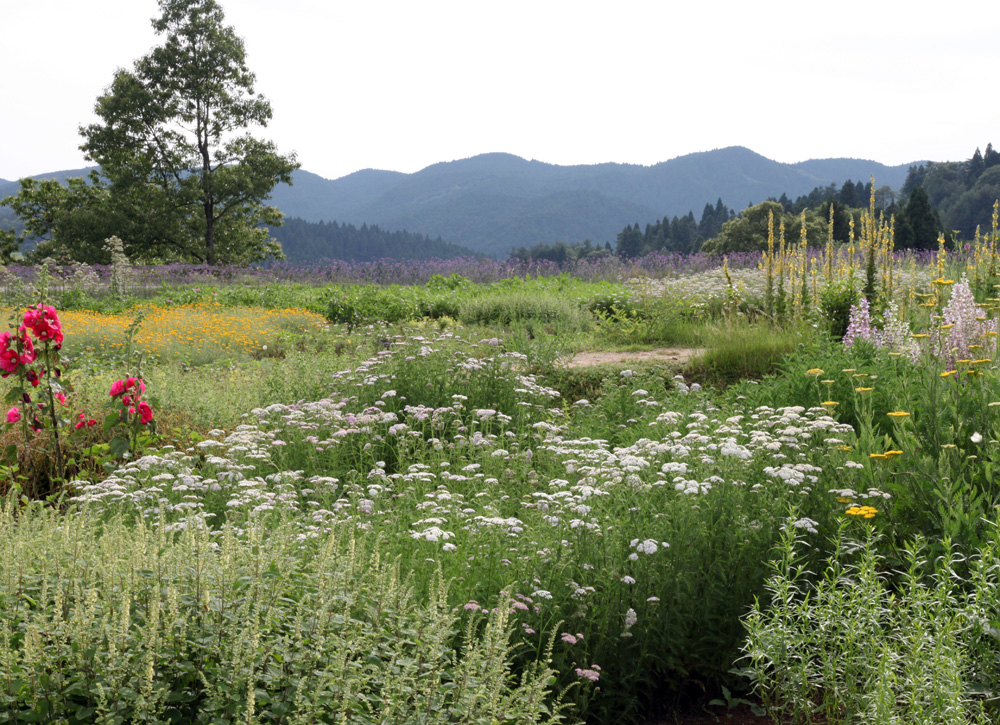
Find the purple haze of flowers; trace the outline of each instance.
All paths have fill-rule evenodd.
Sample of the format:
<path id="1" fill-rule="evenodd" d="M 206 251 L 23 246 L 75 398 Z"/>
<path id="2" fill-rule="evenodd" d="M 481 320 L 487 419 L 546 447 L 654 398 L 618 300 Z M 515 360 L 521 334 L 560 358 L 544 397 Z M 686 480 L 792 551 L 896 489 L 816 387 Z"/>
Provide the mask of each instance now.
<path id="1" fill-rule="evenodd" d="M 937 350 L 948 369 L 954 369 L 957 360 L 980 358 L 984 356 L 972 349 L 972 345 L 985 346 L 991 334 L 997 331 L 997 320 L 987 320 L 984 312 L 977 304 L 967 280 L 963 277 L 962 281 L 954 285 L 948 305 L 942 310 L 943 324 L 941 328 L 935 329 L 932 338 L 932 349 Z"/>
<path id="2" fill-rule="evenodd" d="M 301 264 L 278 262 L 252 267 L 197 265 L 193 264 L 137 265 L 131 269 L 133 292 L 156 292 L 164 286 L 238 284 L 300 283 L 316 285 L 335 284 L 423 285 L 435 274 L 446 276 L 456 273 L 478 283 L 488 283 L 510 278 L 547 277 L 564 274 L 590 281 L 619 281 L 636 276 L 669 277 L 699 273 L 720 267 L 722 258 L 699 253 L 689 255 L 656 252 L 629 261 L 610 255 L 558 264 L 547 260 L 531 260 L 479 258 L 458 258 L 443 260 L 411 260 L 383 259 L 367 262 L 355 262 L 325 259 Z M 51 267 L 54 292 L 62 292 L 76 284 L 75 275 L 79 266 Z M 729 268 L 753 268 L 759 263 L 759 252 L 729 255 Z M 95 285 L 106 287 L 110 281 L 112 270 L 110 265 L 94 265 L 89 268 Z M 11 265 L 6 272 L 28 283 L 35 278 L 35 267 Z"/>
<path id="3" fill-rule="evenodd" d="M 850 346 L 860 340 L 862 340 L 880 348 L 883 344 L 881 332 L 872 325 L 869 304 L 866 298 L 862 297 L 860 301 L 851 308 L 848 328 L 843 340 L 844 346 Z"/>

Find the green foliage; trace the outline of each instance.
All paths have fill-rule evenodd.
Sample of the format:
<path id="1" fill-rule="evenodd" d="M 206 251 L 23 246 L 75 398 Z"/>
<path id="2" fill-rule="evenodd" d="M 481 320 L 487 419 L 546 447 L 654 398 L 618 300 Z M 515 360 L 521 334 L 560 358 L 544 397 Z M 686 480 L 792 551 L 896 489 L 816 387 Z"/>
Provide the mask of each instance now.
<path id="1" fill-rule="evenodd" d="M 554 295 L 547 295 L 504 292 L 499 291 L 463 301 L 459 306 L 458 317 L 464 324 L 511 326 L 512 324 L 530 322 L 555 329 L 578 330 L 586 325 L 587 319 L 577 302 Z"/>
<path id="2" fill-rule="evenodd" d="M 156 238 L 143 237 L 149 247 L 131 251 L 137 257 L 245 264 L 281 254 L 279 246 L 271 240 L 266 225 L 280 222 L 278 209 L 264 204 L 277 182 L 291 183 L 291 172 L 298 167 L 293 155 L 279 156 L 273 143 L 240 133 L 251 126 L 266 126 L 272 113 L 269 101 L 254 91 L 254 75 L 246 68 L 243 41 L 225 24 L 222 8 L 213 0 L 160 0 L 161 17 L 152 23 L 157 33 L 165 36 L 165 42 L 135 63 L 133 71 L 119 70 L 105 94 L 98 98 L 95 110 L 101 122 L 81 128 L 87 158 L 99 164 L 110 185 L 107 192 L 114 205 L 138 216 L 158 220 Z"/>
<path id="3" fill-rule="evenodd" d="M 838 280 L 825 285 L 820 292 L 820 312 L 831 337 L 836 340 L 841 340 L 846 333 L 850 322 L 851 309 L 859 300 L 859 294 L 850 280 Z"/>
<path id="4" fill-rule="evenodd" d="M 768 238 L 768 214 L 774 214 L 774 227 L 776 240 L 779 226 L 783 220 L 785 227 L 785 237 L 789 244 L 797 244 L 801 236 L 802 223 L 800 218 L 786 213 L 780 203 L 768 201 L 746 208 L 736 218 L 726 222 L 718 236 L 705 242 L 701 251 L 707 253 L 719 255 L 737 252 L 746 252 L 767 250 Z M 808 239 L 815 244 L 827 237 L 827 221 L 812 213 L 806 213 Z"/>
<path id="5" fill-rule="evenodd" d="M 250 523 L 240 535 L 228 528 L 214 538 L 205 527 L 191 526 L 172 533 L 159 526 L 63 515 L 37 505 L 20 508 L 10 500 L 0 504 L 0 654 L 9 686 L 0 691 L 0 710 L 15 721 L 58 720 L 74 723 L 259 723 L 290 719 L 299 722 L 495 722 L 499 712 L 509 722 L 560 722 L 548 688 L 553 672 L 542 664 L 525 671 L 518 683 L 509 674 L 511 626 L 508 601 L 499 598 L 490 617 L 472 617 L 462 630 L 458 616 L 448 605 L 448 585 L 439 577 L 426 595 L 417 594 L 395 561 L 380 558 L 378 537 L 347 530 L 302 543 L 292 521 L 277 521 L 268 527 Z M 48 551 L 45 558 L 23 556 L 40 547 Z"/>
<path id="6" fill-rule="evenodd" d="M 930 560 L 917 543 L 906 549 L 904 569 L 897 575 L 886 572 L 877 537 L 870 529 L 853 532 L 861 539 L 855 542 L 843 529 L 824 571 L 815 579 L 801 559 L 803 548 L 790 528 L 785 535 L 769 583 L 770 599 L 757 603 L 747 619 L 746 670 L 773 717 L 808 722 L 821 718 L 828 723 L 876 722 L 881 723 L 960 724 L 993 722 L 997 714 L 993 695 L 1000 681 L 998 634 L 994 624 L 999 613 L 997 593 L 998 543 L 995 527 L 992 539 L 971 564 L 969 577 L 957 575 L 962 554 L 947 547 L 944 556 Z"/>
<path id="7" fill-rule="evenodd" d="M 745 380 L 758 380 L 775 372 L 783 359 L 806 335 L 804 328 L 788 325 L 773 325 L 763 321 L 753 325 L 725 323 L 719 327 L 708 328 L 705 336 L 707 349 L 705 353 L 692 361 L 687 370 L 688 374 L 696 380 L 712 385 L 725 387 Z"/>

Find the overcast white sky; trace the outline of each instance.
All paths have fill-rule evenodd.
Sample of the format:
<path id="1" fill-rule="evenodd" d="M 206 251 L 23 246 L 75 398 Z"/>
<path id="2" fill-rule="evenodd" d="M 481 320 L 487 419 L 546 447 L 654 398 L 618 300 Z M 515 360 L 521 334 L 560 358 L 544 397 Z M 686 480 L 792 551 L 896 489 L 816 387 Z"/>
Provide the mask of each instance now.
<path id="1" fill-rule="evenodd" d="M 303 169 L 334 179 L 365 167 L 413 172 L 432 164 L 498 150 L 557 164 L 620 162 L 648 165 L 693 152 L 741 144 L 782 163 L 847 155 L 895 165 L 919 159 L 960 160 L 991 141 L 1000 149 L 999 43 L 1000 1 L 848 1 L 578 0 L 221 0 L 229 24 L 245 39 L 249 66 L 275 110 L 270 126 L 257 134 L 275 141 L 282 152 L 296 151 Z M 0 179 L 84 166 L 77 127 L 93 121 L 93 102 L 119 67 L 128 67 L 158 42 L 149 21 L 159 14 L 157 0 L 0 0 Z"/>

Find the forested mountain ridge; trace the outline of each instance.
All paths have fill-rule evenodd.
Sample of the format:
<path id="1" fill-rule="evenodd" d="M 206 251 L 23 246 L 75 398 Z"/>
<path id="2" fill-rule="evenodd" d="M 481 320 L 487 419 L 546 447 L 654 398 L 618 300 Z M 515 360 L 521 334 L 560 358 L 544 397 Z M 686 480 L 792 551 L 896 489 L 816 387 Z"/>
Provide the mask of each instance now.
<path id="1" fill-rule="evenodd" d="M 277 187 L 272 199 L 286 213 L 314 221 L 322 218 L 356 223 L 375 223 L 385 229 L 402 229 L 448 240 L 491 255 L 503 255 L 516 247 L 555 242 L 612 241 L 625 224 L 663 216 L 685 215 L 719 199 L 735 209 L 784 194 L 794 197 L 821 185 L 874 176 L 877 184 L 899 189 L 911 165 L 891 166 L 860 159 L 828 159 L 789 164 L 775 162 L 740 146 L 723 149 L 687 155 L 649 167 L 611 163 L 593 165 L 559 166 L 500 153 L 484 154 L 467 159 L 435 164 L 412 174 L 366 171 L 333 181 L 296 171 L 294 187 Z M 299 198 L 315 200 L 303 209 Z M 326 189 L 326 205 L 317 203 Z"/>
<path id="2" fill-rule="evenodd" d="M 682 156 L 651 166 L 608 163 L 592 165 L 560 166 L 501 153 L 484 154 L 461 160 L 437 163 L 411 174 L 367 169 L 331 181 L 302 169 L 292 173 L 293 185 L 277 185 L 270 201 L 289 217 L 361 226 L 366 224 L 387 231 L 403 230 L 432 239 L 441 239 L 486 254 L 502 257 L 515 248 L 547 243 L 613 242 L 623 226 L 663 217 L 683 217 L 719 200 L 734 209 L 783 195 L 793 198 L 819 186 L 875 176 L 876 185 L 900 189 L 910 167 L 922 162 L 892 167 L 861 159 L 820 159 L 791 164 L 778 163 L 740 146 Z M 89 169 L 42 174 L 38 178 L 84 176 Z M 17 192 L 19 183 L 0 181 L 0 198 Z M 0 209 L 0 222 L 11 210 Z"/>

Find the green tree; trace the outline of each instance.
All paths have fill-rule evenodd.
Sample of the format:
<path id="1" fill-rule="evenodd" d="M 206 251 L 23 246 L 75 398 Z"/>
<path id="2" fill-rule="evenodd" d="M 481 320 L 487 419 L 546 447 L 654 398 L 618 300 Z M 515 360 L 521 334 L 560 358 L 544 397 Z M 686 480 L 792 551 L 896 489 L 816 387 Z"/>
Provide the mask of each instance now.
<path id="1" fill-rule="evenodd" d="M 255 77 L 246 67 L 244 45 L 231 26 L 224 25 L 224 13 L 216 0 L 158 0 L 162 16 L 152 22 L 156 33 L 165 36 L 164 43 L 136 62 L 132 71 L 119 70 L 106 92 L 97 99 L 95 110 L 101 121 L 80 129 L 87 158 L 99 164 L 109 184 L 110 200 L 115 208 L 143 213 L 152 210 L 163 225 L 154 256 L 218 263 L 247 263 L 282 254 L 264 225 L 279 225 L 281 212 L 265 203 L 277 182 L 291 183 L 291 174 L 298 166 L 294 154 L 280 155 L 273 143 L 255 138 L 246 129 L 266 126 L 272 115 L 271 103 L 254 90 Z"/>
<path id="2" fill-rule="evenodd" d="M 0 228 L 0 264 L 10 263 L 14 254 L 18 251 L 19 245 L 19 240 L 13 230 Z"/>
<path id="3" fill-rule="evenodd" d="M 624 230 L 617 235 L 615 253 L 619 256 L 625 258 L 632 258 L 640 256 L 644 253 L 644 236 L 637 223 L 631 226 L 626 226 Z"/>
<path id="4" fill-rule="evenodd" d="M 70 178 L 65 185 L 54 179 L 38 180 L 29 178 L 21 179 L 19 193 L 3 200 L 3 204 L 10 207 L 24 223 L 22 240 L 38 240 L 31 255 L 37 257 L 69 258 L 88 263 L 104 263 L 108 261 L 102 247 L 102 241 L 120 230 L 115 214 L 110 210 L 108 188 L 100 181 L 96 172 L 92 172 L 89 177 Z"/>
<path id="5" fill-rule="evenodd" d="M 901 248 L 935 249 L 937 245 L 939 227 L 925 190 L 921 187 L 917 187 L 910 195 L 899 215 L 900 219 L 895 231 L 896 247 Z"/>

